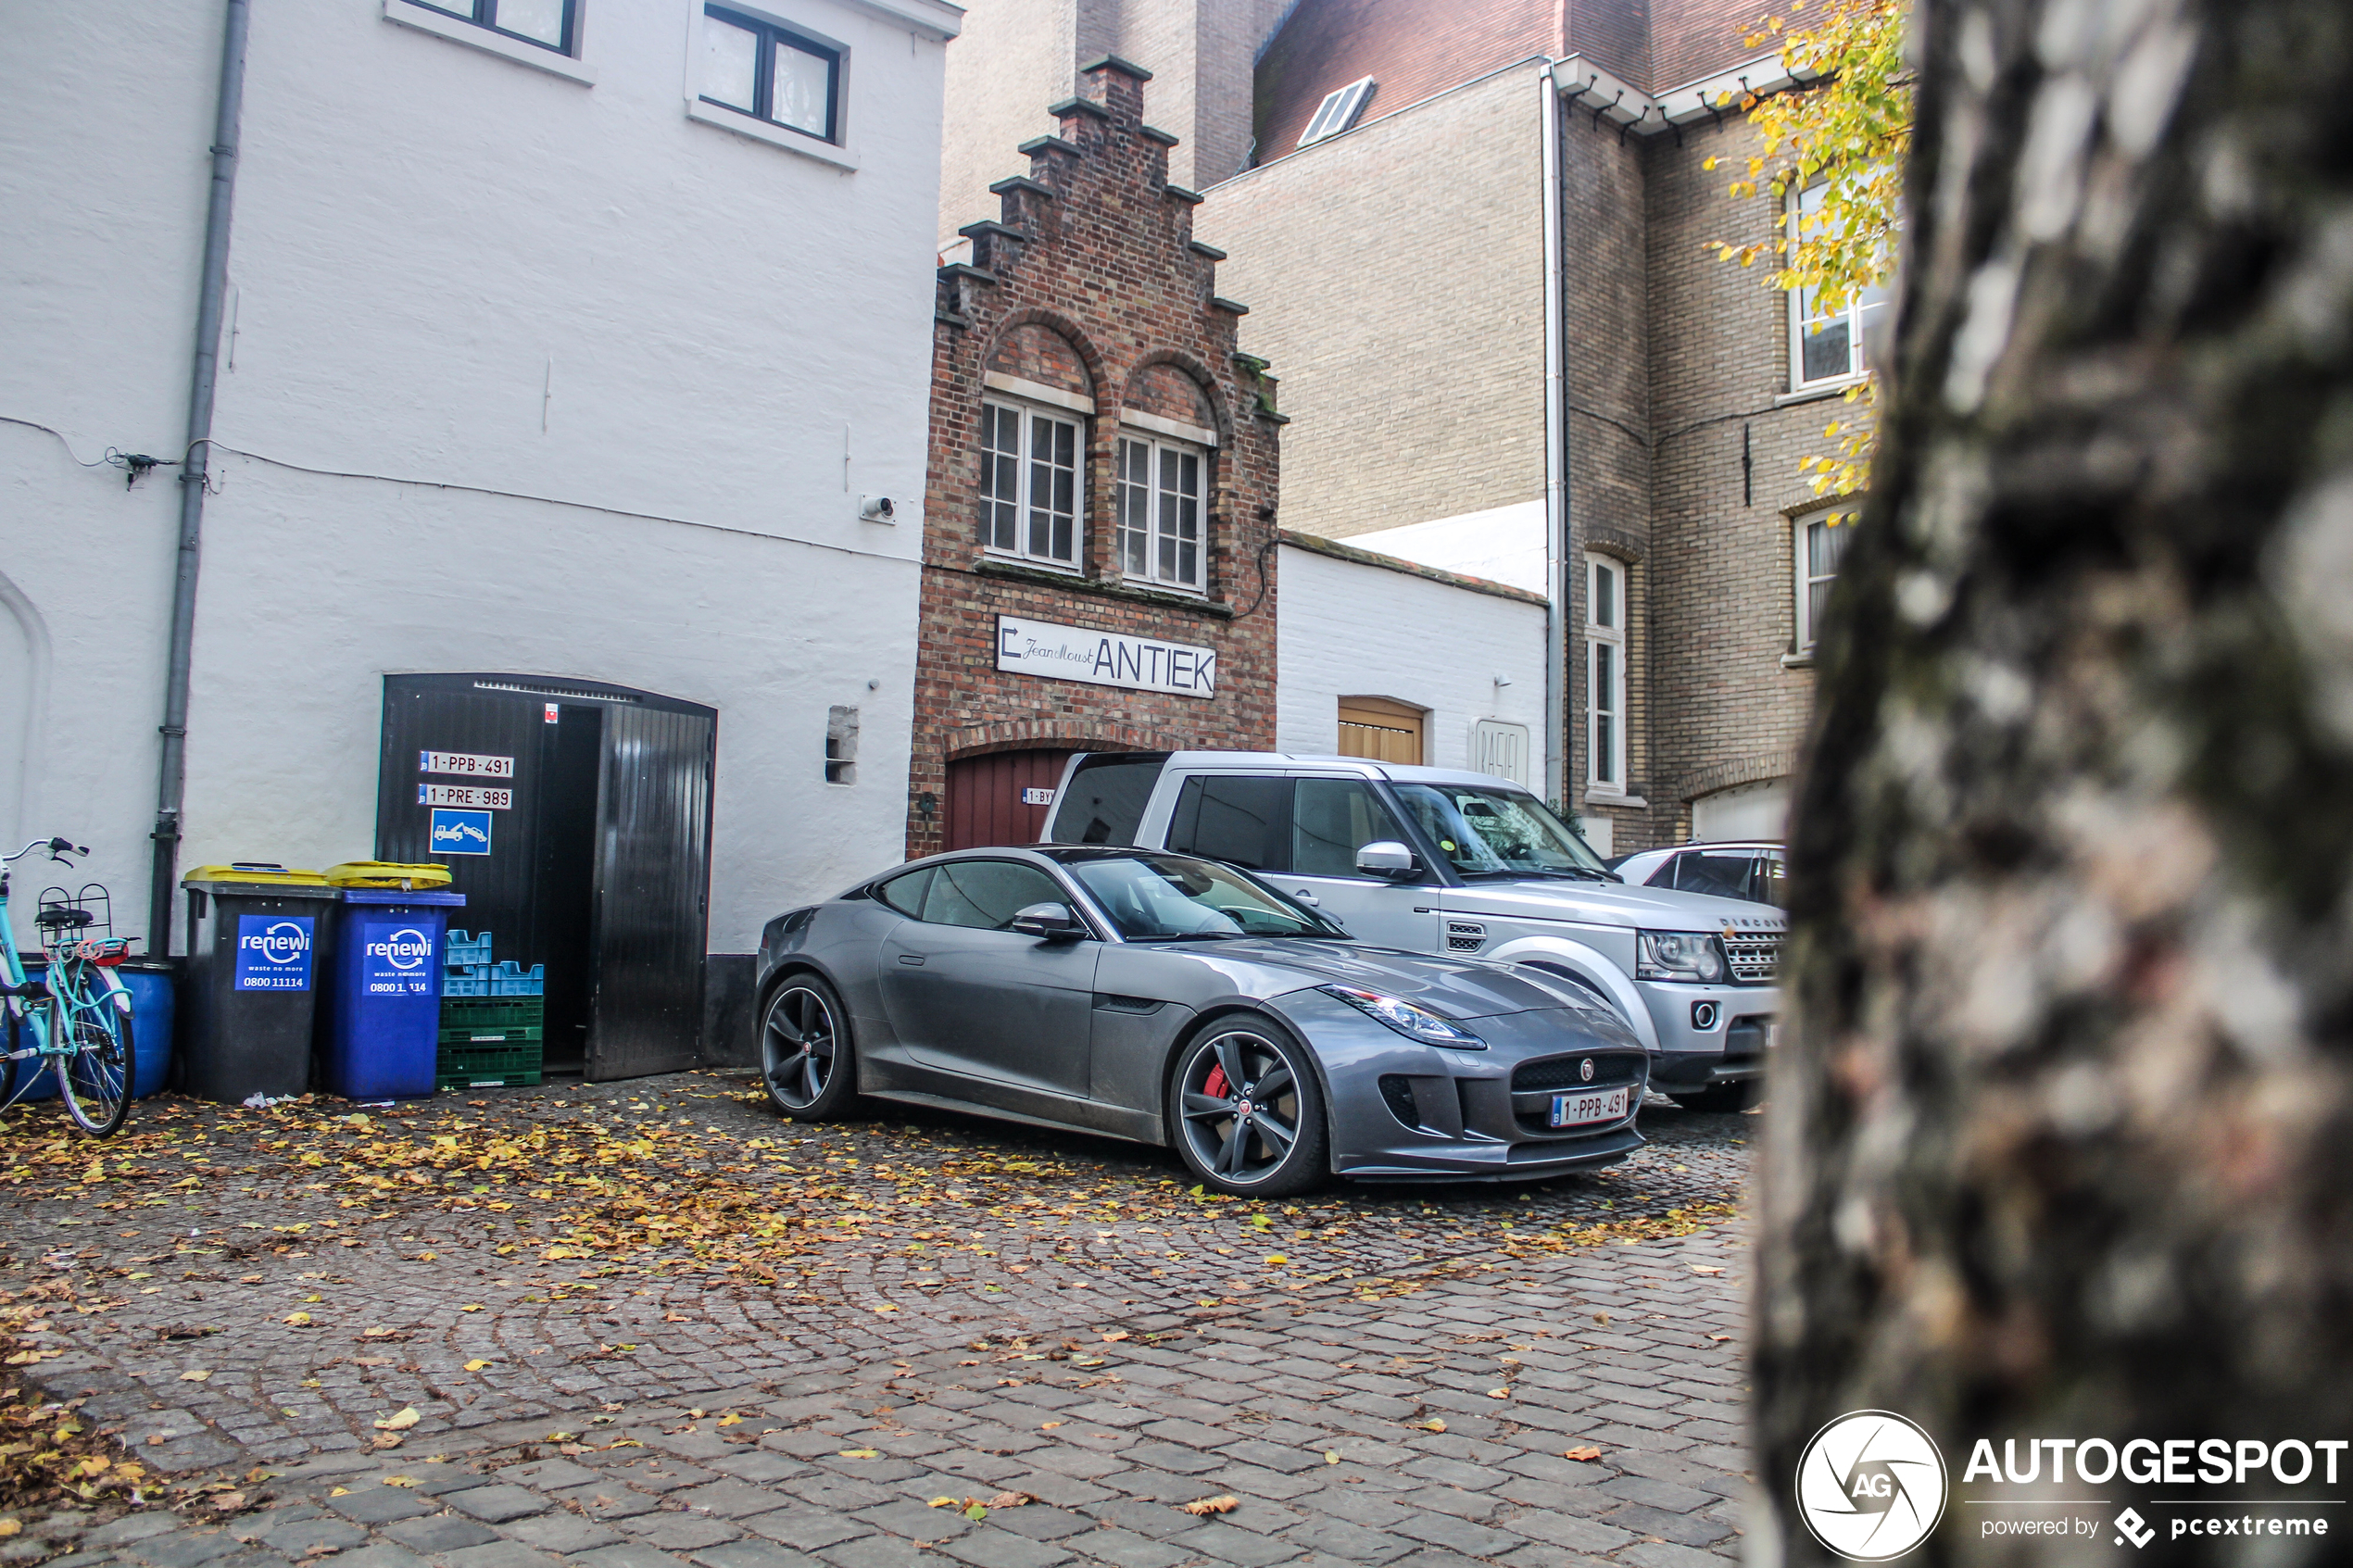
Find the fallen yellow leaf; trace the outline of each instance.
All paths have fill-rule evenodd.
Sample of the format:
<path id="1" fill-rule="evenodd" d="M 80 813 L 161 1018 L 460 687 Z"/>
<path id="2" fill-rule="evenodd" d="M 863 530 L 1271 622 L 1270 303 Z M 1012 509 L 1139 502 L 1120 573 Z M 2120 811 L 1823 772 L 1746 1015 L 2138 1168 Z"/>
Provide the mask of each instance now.
<path id="1" fill-rule="evenodd" d="M 1037 1500 L 1034 1495 L 1018 1491 L 1005 1491 L 989 1498 L 983 1506 L 992 1510 L 1025 1506 Z"/>
<path id="2" fill-rule="evenodd" d="M 485 1369 L 494 1364 L 491 1360 L 478 1358 L 467 1361 L 464 1365 L 464 1370 L 471 1372 L 478 1372 Z"/>
<path id="3" fill-rule="evenodd" d="M 1341 1457 L 1337 1450 L 1326 1450 L 1324 1457 L 1327 1464 L 1338 1464 L 1340 1461 Z"/>
<path id="4" fill-rule="evenodd" d="M 340 1497 L 349 1495 L 349 1488 L 340 1486 L 333 1486 L 328 1496 L 333 1497 Z"/>
<path id="5" fill-rule="evenodd" d="M 1692 1265 L 1692 1272 L 1704 1275 L 1720 1275 L 1724 1271 L 1721 1266 Z"/>
<path id="6" fill-rule="evenodd" d="M 459 1311 L 466 1312 L 477 1312 L 484 1309 L 481 1304 L 470 1304 L 459 1307 Z"/>
<path id="7" fill-rule="evenodd" d="M 1041 1423 L 1040 1430 L 1053 1430 L 1064 1424 L 1061 1420 Z"/>
<path id="8" fill-rule="evenodd" d="M 376 1421 L 373 1424 L 376 1429 L 385 1431 L 404 1431 L 416 1425 L 421 1419 L 420 1413 L 414 1406 L 405 1408 L 389 1417 Z"/>
<path id="9" fill-rule="evenodd" d="M 181 1375 L 182 1381 L 201 1382 L 208 1381 L 211 1374 L 210 1370 L 199 1369 L 194 1369 L 183 1372 Z"/>
<path id="10" fill-rule="evenodd" d="M 308 1326 L 313 1322 L 311 1315 L 306 1311 L 297 1311 L 284 1316 L 281 1321 L 288 1325 L 296 1326 Z"/>
<path id="11" fill-rule="evenodd" d="M 839 1456 L 859 1459 L 870 1459 L 879 1457 L 878 1450 L 871 1448 L 856 1449 L 838 1450 Z"/>
<path id="12" fill-rule="evenodd" d="M 745 1418 L 738 1413 L 731 1411 L 722 1416 L 716 1424 L 723 1427 L 741 1424 Z"/>
<path id="13" fill-rule="evenodd" d="M 1488 1391 L 1488 1398 L 1501 1399 L 1507 1399 L 1512 1396 L 1509 1387 L 1500 1387 Z"/>
<path id="14" fill-rule="evenodd" d="M 1265 1255 L 1265 1263 L 1268 1266 L 1280 1266 L 1288 1264 L 1290 1261 L 1287 1255 L 1278 1253 Z"/>
<path id="15" fill-rule="evenodd" d="M 419 1484 L 412 1478 L 402 1475 L 389 1475 L 382 1478 L 381 1484 L 387 1486 L 412 1488 Z"/>
<path id="16" fill-rule="evenodd" d="M 1197 1499 L 1181 1505 L 1182 1511 L 1191 1515 L 1200 1516 L 1228 1513 L 1239 1506 L 1238 1499 L 1228 1494 Z"/>
<path id="17" fill-rule="evenodd" d="M 1599 1447 L 1588 1444 L 1573 1448 L 1565 1451 L 1564 1457 L 1571 1461 L 1589 1461 L 1599 1460 L 1602 1456 L 1603 1451 Z"/>
<path id="18" fill-rule="evenodd" d="M 1426 1430 L 1436 1433 L 1441 1433 L 1447 1430 L 1446 1424 L 1442 1419 L 1433 1417 L 1421 1424 Z"/>
<path id="19" fill-rule="evenodd" d="M 929 1500 L 927 1507 L 931 1508 L 950 1507 L 960 1507 L 961 1499 L 952 1497 L 941 1496 Z"/>
<path id="20" fill-rule="evenodd" d="M 0 1517 L 0 1537 L 12 1537 L 21 1532 L 22 1524 L 19 1520 L 12 1516 Z"/>

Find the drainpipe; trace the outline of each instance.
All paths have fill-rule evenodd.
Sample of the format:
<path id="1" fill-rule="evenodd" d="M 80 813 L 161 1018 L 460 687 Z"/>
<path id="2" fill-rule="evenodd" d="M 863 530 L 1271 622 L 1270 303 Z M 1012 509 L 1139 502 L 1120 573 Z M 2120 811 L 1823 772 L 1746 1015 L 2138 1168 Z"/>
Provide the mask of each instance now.
<path id="1" fill-rule="evenodd" d="M 1542 110 L 1543 275 L 1546 575 L 1547 579 L 1546 724 L 1548 793 L 1567 816 L 1574 813 L 1569 757 L 1567 634 L 1569 631 L 1570 579 L 1563 300 L 1563 152 L 1555 60 L 1545 58 L 1540 79 Z"/>
<path id="2" fill-rule="evenodd" d="M 181 517 L 164 709 L 147 940 L 151 955 L 169 957 L 180 822 L 184 796 L 184 753 L 203 511 L 208 483 L 211 429 L 226 277 L 249 19 L 249 0 L 227 0 L 211 158 L 209 198 L 203 256 L 187 429 L 188 444 L 181 471 Z"/>

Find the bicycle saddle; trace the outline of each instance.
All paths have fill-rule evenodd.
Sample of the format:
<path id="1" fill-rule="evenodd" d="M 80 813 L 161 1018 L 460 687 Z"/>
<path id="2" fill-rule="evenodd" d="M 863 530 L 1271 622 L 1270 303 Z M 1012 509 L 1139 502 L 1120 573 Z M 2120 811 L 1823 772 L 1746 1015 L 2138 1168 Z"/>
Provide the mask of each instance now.
<path id="1" fill-rule="evenodd" d="M 94 917 L 87 910 L 72 909 L 45 909 L 37 913 L 35 923 L 38 927 L 53 929 L 82 928 L 94 923 Z"/>

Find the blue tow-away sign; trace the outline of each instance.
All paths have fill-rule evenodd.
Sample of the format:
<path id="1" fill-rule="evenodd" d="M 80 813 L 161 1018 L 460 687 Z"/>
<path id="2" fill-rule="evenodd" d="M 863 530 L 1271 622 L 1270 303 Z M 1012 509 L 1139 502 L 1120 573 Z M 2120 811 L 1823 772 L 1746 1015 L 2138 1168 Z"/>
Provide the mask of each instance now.
<path id="1" fill-rule="evenodd" d="M 488 810 L 434 808 L 431 814 L 430 847 L 433 854 L 489 855 L 492 850 L 492 813 Z"/>

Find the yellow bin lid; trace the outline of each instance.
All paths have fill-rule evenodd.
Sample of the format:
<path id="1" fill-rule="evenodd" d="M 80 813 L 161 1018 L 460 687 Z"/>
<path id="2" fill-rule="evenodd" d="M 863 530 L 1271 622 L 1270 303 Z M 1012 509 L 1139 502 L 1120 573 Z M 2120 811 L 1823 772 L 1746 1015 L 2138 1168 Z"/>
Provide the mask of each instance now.
<path id="1" fill-rule="evenodd" d="M 217 882 L 270 883 L 321 886 L 328 884 L 328 878 L 319 871 L 301 869 L 291 869 L 273 862 L 235 862 L 200 866 L 184 872 L 182 883 Z"/>
<path id="2" fill-rule="evenodd" d="M 330 868 L 324 877 L 329 884 L 341 887 L 394 888 L 412 890 L 447 886 L 453 879 L 449 868 L 438 863 L 400 863 L 362 860 L 341 863 Z"/>

